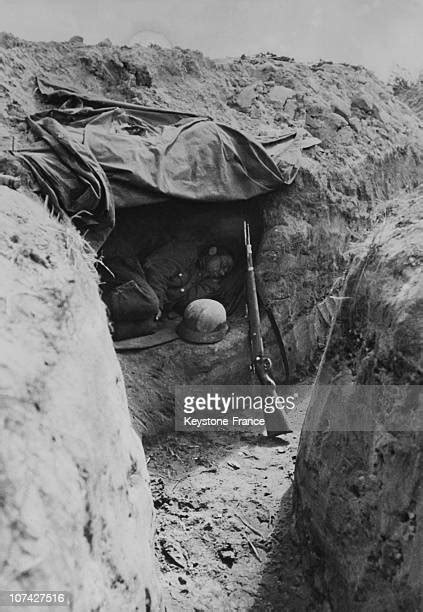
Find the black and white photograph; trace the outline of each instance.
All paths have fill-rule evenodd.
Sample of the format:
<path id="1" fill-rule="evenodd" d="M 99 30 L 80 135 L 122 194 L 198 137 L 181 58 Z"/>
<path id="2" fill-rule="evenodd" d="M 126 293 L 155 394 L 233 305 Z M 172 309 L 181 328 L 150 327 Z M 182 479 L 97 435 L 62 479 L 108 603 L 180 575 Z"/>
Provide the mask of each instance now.
<path id="1" fill-rule="evenodd" d="M 67 612 L 423 612 L 423 0 L 0 0 L 0 611 Z"/>

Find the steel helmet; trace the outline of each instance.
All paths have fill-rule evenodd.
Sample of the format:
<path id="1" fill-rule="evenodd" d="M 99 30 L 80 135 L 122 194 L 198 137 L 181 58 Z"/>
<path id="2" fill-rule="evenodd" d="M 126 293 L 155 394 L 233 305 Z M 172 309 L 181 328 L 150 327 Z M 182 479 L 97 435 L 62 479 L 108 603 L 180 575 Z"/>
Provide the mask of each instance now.
<path id="1" fill-rule="evenodd" d="M 228 330 L 228 326 L 226 318 L 226 310 L 222 304 L 212 299 L 197 299 L 189 304 L 185 309 L 182 322 L 178 326 L 176 330 L 179 336 L 184 340 L 194 343 L 203 344 L 216 343 L 223 339 Z"/>

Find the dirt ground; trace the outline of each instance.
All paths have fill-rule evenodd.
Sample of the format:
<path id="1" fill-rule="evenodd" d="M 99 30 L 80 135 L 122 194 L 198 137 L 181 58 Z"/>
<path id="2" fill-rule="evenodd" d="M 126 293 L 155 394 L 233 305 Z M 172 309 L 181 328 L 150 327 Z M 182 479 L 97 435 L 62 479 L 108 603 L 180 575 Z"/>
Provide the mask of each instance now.
<path id="1" fill-rule="evenodd" d="M 206 434 L 170 433 L 144 442 L 157 516 L 156 546 L 167 597 L 167 611 L 270 611 L 274 610 L 295 611 L 320 610 L 320 605 L 313 597 L 302 570 L 301 555 L 291 525 L 292 480 L 299 437 L 298 427 L 293 433 L 272 439 L 245 433 L 210 433 Z"/>

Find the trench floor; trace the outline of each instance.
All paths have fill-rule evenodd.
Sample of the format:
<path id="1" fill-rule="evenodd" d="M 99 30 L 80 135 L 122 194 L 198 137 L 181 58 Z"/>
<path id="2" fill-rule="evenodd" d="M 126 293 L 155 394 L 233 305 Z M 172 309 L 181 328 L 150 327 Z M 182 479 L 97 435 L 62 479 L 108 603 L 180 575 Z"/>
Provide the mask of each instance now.
<path id="1" fill-rule="evenodd" d="M 292 525 L 292 481 L 300 431 L 289 434 L 272 439 L 241 433 L 169 433 L 144 442 L 157 516 L 156 548 L 162 574 L 168 612 L 251 611 L 319 611 L 320 605 L 316 602 L 304 576 L 300 552 Z"/>

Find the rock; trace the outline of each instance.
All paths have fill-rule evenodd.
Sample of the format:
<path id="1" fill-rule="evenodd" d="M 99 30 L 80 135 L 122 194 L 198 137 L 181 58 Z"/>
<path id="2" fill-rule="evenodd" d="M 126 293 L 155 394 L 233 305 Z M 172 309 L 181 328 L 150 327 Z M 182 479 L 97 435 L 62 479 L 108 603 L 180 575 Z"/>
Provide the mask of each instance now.
<path id="1" fill-rule="evenodd" d="M 391 124 L 390 123 L 390 117 L 388 113 L 386 111 L 382 110 L 381 112 L 380 110 L 380 120 L 387 125 Z"/>
<path id="2" fill-rule="evenodd" d="M 271 89 L 268 94 L 268 99 L 273 103 L 281 104 L 282 108 L 287 99 L 294 97 L 296 92 L 292 89 L 281 85 L 277 85 Z"/>
<path id="3" fill-rule="evenodd" d="M 0 257 L 1 279 L 0 302 L 9 304 L 0 310 L 1 421 L 0 436 L 0 569 L 2 584 L 13 590 L 39 590 L 41 586 L 69 591 L 73 595 L 75 612 L 91 610 L 134 610 L 135 602 L 141 609 L 160 610 L 160 598 L 152 544 L 153 532 L 153 510 L 143 449 L 131 426 L 122 376 L 108 330 L 104 307 L 99 297 L 96 273 L 84 251 L 82 239 L 70 225 L 61 225 L 48 214 L 40 202 L 5 187 L 0 187 L 0 239 L 2 246 Z"/>
<path id="4" fill-rule="evenodd" d="M 84 44 L 84 40 L 82 36 L 77 35 L 70 37 L 69 41 L 71 44 L 75 44 L 80 45 Z"/>
<path id="5" fill-rule="evenodd" d="M 165 539 L 161 539 L 161 546 L 163 553 L 166 557 L 167 561 L 175 565 L 184 569 L 187 565 L 186 554 L 178 542 L 174 541 L 169 541 Z"/>
<path id="6" fill-rule="evenodd" d="M 330 127 L 337 131 L 344 127 L 349 125 L 347 120 L 339 114 L 337 113 L 330 113 L 327 118 L 328 123 Z"/>
<path id="7" fill-rule="evenodd" d="M 318 575 L 323 593 L 327 596 L 334 610 L 416 610 L 421 608 L 423 589 L 421 578 L 421 543 L 423 536 L 423 490 L 421 483 L 423 468 L 423 426 L 421 412 L 421 389 L 423 374 L 423 194 L 421 190 L 386 204 L 394 213 L 358 248 L 344 287 L 344 300 L 321 363 L 315 393 L 308 409 L 300 444 L 295 475 L 296 521 L 299 537 L 307 544 L 309 569 Z"/>
<path id="8" fill-rule="evenodd" d="M 347 126 L 343 127 L 340 128 L 337 132 L 337 142 L 342 145 L 348 146 L 353 144 L 355 140 L 354 132 L 348 124 Z"/>
<path id="9" fill-rule="evenodd" d="M 305 127 L 310 130 L 312 134 L 318 134 L 322 139 L 326 140 L 326 133 L 325 133 L 323 138 L 322 130 L 327 132 L 327 128 L 324 130 L 324 124 L 320 119 L 316 118 L 311 115 L 307 114 L 306 116 Z"/>
<path id="10" fill-rule="evenodd" d="M 262 113 L 259 107 L 254 106 L 251 111 L 250 114 L 251 118 L 254 119 L 258 120 L 259 119 L 262 117 Z"/>
<path id="11" fill-rule="evenodd" d="M 267 61 L 262 64 L 259 69 L 261 73 L 265 73 L 266 77 L 270 77 L 272 72 L 273 74 L 276 70 L 276 69 L 275 65 L 271 62 Z"/>
<path id="12" fill-rule="evenodd" d="M 342 117 L 348 122 L 349 119 L 351 115 L 350 107 L 340 99 L 339 99 L 331 105 L 331 107 L 334 113 L 336 113 Z"/>
<path id="13" fill-rule="evenodd" d="M 133 71 L 135 75 L 135 81 L 137 86 L 142 86 L 150 88 L 152 85 L 152 77 L 146 65 L 142 65 L 133 67 Z"/>
<path id="14" fill-rule="evenodd" d="M 373 105 L 373 102 L 369 95 L 363 94 L 358 95 L 354 95 L 351 101 L 351 108 L 355 107 L 361 110 L 366 113 L 371 113 Z"/>
<path id="15" fill-rule="evenodd" d="M 290 119 L 294 119 L 298 108 L 298 104 L 296 99 L 295 98 L 291 98 L 286 101 L 283 108 L 284 112 Z"/>
<path id="16" fill-rule="evenodd" d="M 244 87 L 238 95 L 236 99 L 236 103 L 241 111 L 248 112 L 257 96 L 256 88 L 255 84 Z"/>
<path id="17" fill-rule="evenodd" d="M 112 47 L 113 45 L 112 41 L 108 38 L 106 38 L 104 39 L 98 43 L 98 46 L 103 47 Z"/>
<path id="18" fill-rule="evenodd" d="M 236 554 L 231 544 L 228 544 L 218 550 L 218 554 L 222 562 L 230 568 L 232 567 L 236 560 Z"/>
<path id="19" fill-rule="evenodd" d="M 7 32 L 0 32 L 0 46 L 9 49 L 22 45 L 23 43 L 24 42 L 12 34 Z"/>
<path id="20" fill-rule="evenodd" d="M 362 93 L 363 94 L 354 95 L 351 101 L 351 109 L 356 111 L 360 111 L 363 115 L 370 115 L 380 119 L 379 110 L 377 106 L 369 95 Z"/>
<path id="21" fill-rule="evenodd" d="M 356 117 L 351 117 L 349 120 L 349 124 L 352 129 L 357 133 L 359 133 L 361 129 L 361 124 L 360 120 Z"/>
<path id="22" fill-rule="evenodd" d="M 265 112 L 265 108 L 263 104 L 257 100 L 256 100 L 251 109 L 250 114 L 251 118 L 255 119 L 257 120 L 261 118 Z"/>

